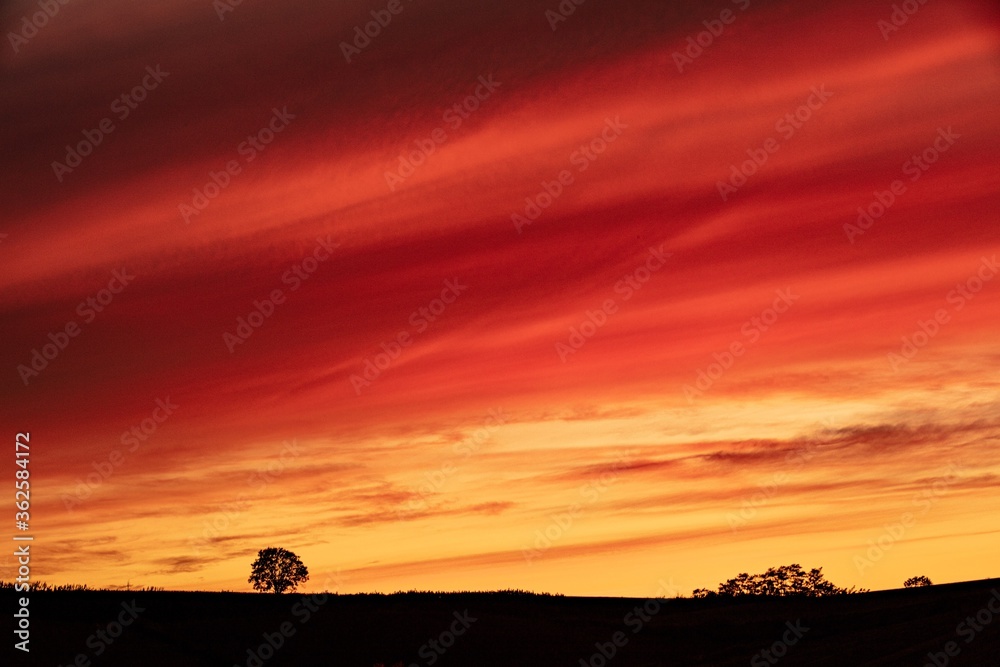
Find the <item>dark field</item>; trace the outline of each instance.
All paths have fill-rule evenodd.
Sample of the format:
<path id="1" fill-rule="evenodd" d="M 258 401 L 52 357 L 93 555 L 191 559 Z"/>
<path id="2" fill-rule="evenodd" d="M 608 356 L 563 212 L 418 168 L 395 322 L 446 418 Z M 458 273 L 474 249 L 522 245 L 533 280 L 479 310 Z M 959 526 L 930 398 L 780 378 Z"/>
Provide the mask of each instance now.
<path id="1" fill-rule="evenodd" d="M 627 666 L 680 665 L 1000 665 L 1000 579 L 922 588 L 822 598 L 782 598 L 730 600 L 573 598 L 490 594 L 423 594 L 320 596 L 219 593 L 142 592 L 35 592 L 30 595 L 31 659 L 8 643 L 1 664 L 169 666 L 334 666 L 493 665 L 620 665 Z M 2 591 L 8 624 L 21 594 Z M 267 637 L 281 648 L 270 651 Z M 119 633 L 118 621 L 129 623 Z"/>

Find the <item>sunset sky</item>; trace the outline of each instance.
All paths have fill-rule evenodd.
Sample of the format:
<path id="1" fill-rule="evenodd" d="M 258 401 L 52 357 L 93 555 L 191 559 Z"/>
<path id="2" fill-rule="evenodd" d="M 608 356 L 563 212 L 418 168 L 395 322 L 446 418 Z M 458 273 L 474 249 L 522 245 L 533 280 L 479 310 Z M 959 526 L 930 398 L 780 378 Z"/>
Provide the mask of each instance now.
<path id="1" fill-rule="evenodd" d="M 586 2 L 564 17 L 556 0 L 271 2 L 74 0 L 31 26 L 37 2 L 17 0 L 0 4 L 0 96 L 2 402 L 5 437 L 31 431 L 33 575 L 48 582 L 243 591 L 257 549 L 277 545 L 298 553 L 313 574 L 305 590 L 339 589 L 344 592 L 518 588 L 578 595 L 651 595 L 667 580 L 681 593 L 784 563 L 820 568 L 837 585 L 883 589 L 923 574 L 938 583 L 1000 576 L 1000 277 L 1000 8 L 988 0 L 929 1 L 909 16 L 886 2 Z M 13 579 L 16 561 L 7 555 L 0 577 Z M 0 465 L 7 481 L 15 472 L 11 452 Z"/>

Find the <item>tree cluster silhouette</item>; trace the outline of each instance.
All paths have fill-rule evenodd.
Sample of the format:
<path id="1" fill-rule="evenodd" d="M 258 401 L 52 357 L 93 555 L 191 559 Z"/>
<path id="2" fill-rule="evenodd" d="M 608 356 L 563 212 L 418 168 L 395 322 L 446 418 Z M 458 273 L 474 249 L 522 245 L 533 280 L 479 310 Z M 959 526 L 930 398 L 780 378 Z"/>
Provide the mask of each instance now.
<path id="1" fill-rule="evenodd" d="M 798 563 L 770 568 L 765 572 L 758 574 L 741 573 L 735 577 L 720 584 L 715 592 L 709 589 L 697 589 L 692 593 L 695 598 L 750 596 L 802 596 L 813 597 L 868 592 L 867 589 L 841 588 L 826 580 L 821 568 L 813 568 L 807 572 Z"/>
<path id="2" fill-rule="evenodd" d="M 913 587 L 922 587 L 929 586 L 933 585 L 931 580 L 927 577 L 922 575 L 909 578 L 904 581 L 904 587 L 908 588 Z"/>

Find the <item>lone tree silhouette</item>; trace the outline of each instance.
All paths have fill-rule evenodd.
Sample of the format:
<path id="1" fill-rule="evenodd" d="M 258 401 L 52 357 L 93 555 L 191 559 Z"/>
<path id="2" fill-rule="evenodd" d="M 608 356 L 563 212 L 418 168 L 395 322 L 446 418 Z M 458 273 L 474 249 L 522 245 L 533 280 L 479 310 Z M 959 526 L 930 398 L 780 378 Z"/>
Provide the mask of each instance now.
<path id="1" fill-rule="evenodd" d="M 904 581 L 904 587 L 908 588 L 913 587 L 922 587 L 929 586 L 933 585 L 931 580 L 927 577 L 922 575 L 921 576 L 911 577 Z"/>
<path id="2" fill-rule="evenodd" d="M 309 577 L 308 570 L 297 555 L 292 552 L 282 548 L 269 547 L 259 551 L 257 559 L 252 565 L 252 572 L 247 582 L 252 583 L 255 590 L 280 594 L 288 590 L 292 591 L 301 583 L 307 581 Z"/>
<path id="3" fill-rule="evenodd" d="M 728 597 L 741 596 L 804 596 L 813 597 L 864 592 L 868 590 L 843 589 L 826 580 L 821 568 L 814 568 L 806 573 L 798 563 L 789 565 L 769 568 L 765 573 L 751 575 L 746 573 L 741 573 L 736 577 L 719 584 L 717 592 L 706 589 L 697 589 L 692 593 L 695 598 L 722 596 Z"/>

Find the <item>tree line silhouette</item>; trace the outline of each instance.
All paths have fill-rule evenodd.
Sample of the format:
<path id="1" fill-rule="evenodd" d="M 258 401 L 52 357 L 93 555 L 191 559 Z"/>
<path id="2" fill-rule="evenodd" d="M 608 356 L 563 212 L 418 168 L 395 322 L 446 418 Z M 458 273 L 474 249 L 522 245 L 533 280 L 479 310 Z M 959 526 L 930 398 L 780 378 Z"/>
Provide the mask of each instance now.
<path id="1" fill-rule="evenodd" d="M 750 596 L 801 596 L 814 597 L 869 592 L 869 589 L 841 588 L 826 580 L 821 568 L 813 568 L 807 572 L 798 563 L 782 566 L 769 568 L 766 572 L 757 574 L 741 573 L 735 577 L 719 584 L 717 590 L 713 591 L 705 588 L 695 589 L 692 595 L 696 598 Z"/>

